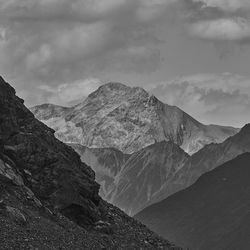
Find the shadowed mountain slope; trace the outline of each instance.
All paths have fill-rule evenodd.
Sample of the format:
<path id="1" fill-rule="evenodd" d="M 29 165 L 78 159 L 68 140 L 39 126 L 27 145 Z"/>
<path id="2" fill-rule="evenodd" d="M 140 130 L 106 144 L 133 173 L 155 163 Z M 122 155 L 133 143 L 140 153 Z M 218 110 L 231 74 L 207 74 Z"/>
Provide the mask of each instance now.
<path id="1" fill-rule="evenodd" d="M 250 243 L 250 198 L 250 184 L 249 180 L 250 172 L 250 153 L 245 153 L 200 177 L 197 182 L 188 188 L 173 195 L 164 200 L 145 209 L 134 217 L 139 220 L 161 235 L 168 238 L 185 247 L 196 250 L 234 250 L 249 249 Z"/>

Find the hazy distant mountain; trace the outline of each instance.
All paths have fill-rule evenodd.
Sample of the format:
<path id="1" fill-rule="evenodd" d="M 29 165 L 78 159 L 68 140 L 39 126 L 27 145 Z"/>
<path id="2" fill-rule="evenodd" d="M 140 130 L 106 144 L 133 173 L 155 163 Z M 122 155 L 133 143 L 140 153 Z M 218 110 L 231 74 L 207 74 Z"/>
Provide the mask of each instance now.
<path id="1" fill-rule="evenodd" d="M 101 185 L 99 193 L 100 193 L 101 197 L 107 200 L 110 200 L 110 197 L 115 188 L 114 183 L 116 177 L 120 172 L 122 167 L 129 158 L 130 155 L 125 154 L 118 150 L 113 148 L 88 148 L 84 146 L 77 144 L 68 144 L 81 156 L 81 160 L 92 168 L 95 172 L 96 181 Z"/>
<path id="2" fill-rule="evenodd" d="M 92 167 L 96 174 L 96 181 L 101 184 L 100 194 L 103 198 L 122 209 L 131 216 L 142 209 L 151 202 L 155 195 L 162 190 L 163 187 L 174 178 L 175 174 L 181 169 L 190 156 L 186 153 L 177 145 L 171 142 L 162 141 L 151 145 L 141 150 L 130 155 L 124 154 L 119 150 L 110 148 L 100 149 L 89 148 L 79 145 L 70 144 L 80 155 L 83 162 Z"/>
<path id="3" fill-rule="evenodd" d="M 182 150 L 179 146 L 171 142 L 164 141 L 149 146 L 131 155 L 131 156 L 126 162 L 121 171 L 115 180 L 115 192 L 113 193 L 110 202 L 123 209 L 130 215 L 133 215 L 145 207 L 149 202 L 150 204 L 153 198 L 175 175 L 177 171 L 181 169 L 189 157 L 189 155 Z"/>
<path id="4" fill-rule="evenodd" d="M 161 102 L 154 96 L 151 95 L 141 88 L 135 87 L 129 87 L 120 83 L 108 83 L 100 87 L 94 92 L 89 95 L 85 101 L 71 108 L 64 108 L 49 104 L 37 106 L 31 109 L 37 118 L 56 131 L 57 138 L 67 143 L 71 143 L 80 144 L 84 146 L 98 148 L 116 148 L 125 153 L 133 153 L 151 144 L 165 140 L 174 142 L 182 147 L 187 153 L 192 154 L 211 142 L 221 142 L 231 135 L 235 134 L 238 130 L 233 128 L 213 125 L 204 125 L 197 121 L 177 107 L 168 105 Z"/>
<path id="5" fill-rule="evenodd" d="M 204 175 L 194 184 L 190 187 L 171 196 L 164 200 L 145 209 L 134 217 L 139 220 L 161 235 L 168 238 L 176 243 L 194 250 L 241 250 L 249 249 L 250 243 L 250 183 L 249 179 L 250 173 L 250 153 L 245 153 Z"/>
<path id="6" fill-rule="evenodd" d="M 155 200 L 152 202 L 156 202 L 163 199 L 172 194 L 193 184 L 201 175 L 230 160 L 241 154 L 246 152 L 250 152 L 250 123 L 241 129 L 239 133 L 227 139 L 223 142 L 218 144 L 213 144 L 207 145 L 199 151 L 191 156 L 184 166 L 176 174 L 171 182 L 166 183 L 165 188 L 155 196 Z"/>

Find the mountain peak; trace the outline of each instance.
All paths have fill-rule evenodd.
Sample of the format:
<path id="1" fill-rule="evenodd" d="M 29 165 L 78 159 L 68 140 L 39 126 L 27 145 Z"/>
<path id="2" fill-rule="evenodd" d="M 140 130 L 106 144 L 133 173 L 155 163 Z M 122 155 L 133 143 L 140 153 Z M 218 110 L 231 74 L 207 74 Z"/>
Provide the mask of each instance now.
<path id="1" fill-rule="evenodd" d="M 12 87 L 6 82 L 5 81 L 0 74 L 0 93 L 2 94 L 6 93 L 10 93 L 14 94 L 16 93 L 14 88 Z"/>
<path id="2" fill-rule="evenodd" d="M 241 134 L 245 134 L 246 133 L 250 134 L 250 123 L 249 123 L 244 126 L 243 127 L 240 131 Z"/>
<path id="3" fill-rule="evenodd" d="M 130 87 L 122 83 L 118 82 L 109 82 L 107 83 L 102 85 L 99 87 L 103 89 L 114 90 L 127 90 L 131 89 Z"/>
<path id="4" fill-rule="evenodd" d="M 101 86 L 95 91 L 88 96 L 86 100 L 71 108 L 71 110 L 58 110 L 61 112 L 47 112 L 40 108 L 41 112 L 34 112 L 36 117 L 44 122 L 55 130 L 58 137 L 65 142 L 74 142 L 89 147 L 97 147 L 101 148 L 106 147 L 111 147 L 116 148 L 125 153 L 132 153 L 141 149 L 151 144 L 155 141 L 169 140 L 174 142 L 180 146 L 187 152 L 191 154 L 199 150 L 205 144 L 213 142 L 220 142 L 236 132 L 219 127 L 208 127 L 200 123 L 188 115 L 183 111 L 176 107 L 165 104 L 160 101 L 141 87 L 130 87 L 118 82 L 110 82 Z"/>
<path id="5" fill-rule="evenodd" d="M 92 99 L 100 96 L 108 96 L 113 95 L 119 93 L 125 93 L 130 91 L 131 89 L 131 87 L 129 87 L 124 84 L 117 82 L 108 82 L 108 83 L 101 85 L 97 90 L 90 94 L 89 95 L 88 97 Z"/>

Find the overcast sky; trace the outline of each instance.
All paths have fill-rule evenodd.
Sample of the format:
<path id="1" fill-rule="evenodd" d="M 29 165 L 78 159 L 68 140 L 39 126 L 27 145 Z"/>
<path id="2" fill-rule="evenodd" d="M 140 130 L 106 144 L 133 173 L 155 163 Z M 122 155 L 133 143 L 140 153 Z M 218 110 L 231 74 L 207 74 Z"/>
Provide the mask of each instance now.
<path id="1" fill-rule="evenodd" d="M 69 105 L 85 97 L 101 84 L 110 81 L 117 81 L 132 86 L 140 86 L 155 94 L 161 101 L 178 106 L 201 122 L 231 125 L 239 127 L 250 121 L 250 0 L 244 0 L 59 0 L 0 0 L 0 74 L 17 89 L 18 94 L 25 99 L 26 105 L 30 106 L 46 102 L 50 102 L 62 105 Z"/>

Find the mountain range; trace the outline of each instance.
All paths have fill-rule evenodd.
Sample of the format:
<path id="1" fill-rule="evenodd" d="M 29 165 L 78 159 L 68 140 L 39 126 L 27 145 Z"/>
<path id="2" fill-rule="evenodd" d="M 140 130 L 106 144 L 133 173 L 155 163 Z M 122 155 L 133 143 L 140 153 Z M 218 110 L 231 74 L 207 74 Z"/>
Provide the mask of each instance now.
<path id="1" fill-rule="evenodd" d="M 165 187 L 155 196 L 151 203 L 153 203 L 162 200 L 170 195 L 191 185 L 203 174 L 210 171 L 224 163 L 246 152 L 250 152 L 250 124 L 247 124 L 235 135 L 227 139 L 221 143 L 212 143 L 203 147 L 201 150 L 194 154 L 186 161 L 184 165 L 175 175 L 171 182 L 166 183 Z"/>
<path id="2" fill-rule="evenodd" d="M 58 106 L 51 104 L 45 104 L 34 107 L 30 110 L 34 113 L 35 117 L 56 131 L 55 134 L 57 138 L 66 143 L 71 143 L 78 144 L 92 148 L 115 148 L 125 153 L 131 154 L 151 144 L 165 140 L 174 142 L 190 155 L 200 150 L 205 145 L 213 142 L 217 143 L 223 141 L 230 136 L 238 132 L 236 128 L 213 125 L 204 125 L 193 118 L 177 107 L 165 104 L 158 100 L 155 96 L 151 95 L 143 89 L 138 87 L 129 87 L 123 84 L 110 82 L 101 86 L 87 97 L 84 101 L 72 107 L 67 108 Z"/>
<path id="3" fill-rule="evenodd" d="M 34 116 L 24 105 L 24 101 L 16 96 L 13 88 L 0 77 L 0 201 L 0 218 L 1 228 L 0 233 L 1 249 L 104 249 L 180 249 L 149 230 L 145 226 L 128 216 L 117 208 L 101 199 L 99 195 L 99 184 L 95 182 L 95 173 L 90 167 L 81 162 L 79 155 L 70 147 L 55 138 L 53 130 L 37 120 Z"/>
<path id="4" fill-rule="evenodd" d="M 236 133 L 238 129 L 213 125 L 207 126 L 200 123 L 190 116 L 176 107 L 164 104 L 141 88 L 131 88 L 119 83 L 109 83 L 102 86 L 94 92 L 83 102 L 71 108 L 66 108 L 50 104 L 37 106 L 31 109 L 35 116 L 56 131 L 56 136 L 63 141 L 66 142 L 80 154 L 81 160 L 92 167 L 96 174 L 96 181 L 101 185 L 100 194 L 102 198 L 116 205 L 128 214 L 133 215 L 145 207 L 161 200 L 175 192 L 192 184 L 188 171 L 191 160 L 188 154 L 184 152 L 182 148 L 192 154 L 206 144 L 214 141 L 219 142 Z M 195 166 L 197 174 L 195 181 L 201 174 L 207 171 L 209 167 L 201 167 L 197 171 Z"/>
<path id="5" fill-rule="evenodd" d="M 92 167 L 96 174 L 96 181 L 101 184 L 101 196 L 106 200 L 124 210 L 127 214 L 132 215 L 138 212 L 151 202 L 167 183 L 171 181 L 175 175 L 184 165 L 190 156 L 186 153 L 177 145 L 171 142 L 161 141 L 146 147 L 132 154 L 124 154 L 116 149 L 108 148 L 102 149 L 88 148 L 80 145 L 70 144 L 81 157 L 81 160 Z"/>
<path id="6" fill-rule="evenodd" d="M 56 136 L 74 149 L 80 156 L 82 161 L 93 168 L 96 174 L 95 179 L 101 185 L 100 194 L 103 199 L 117 206 L 130 215 L 135 215 L 135 218 L 149 226 L 152 230 L 184 247 L 196 250 L 246 249 L 249 243 L 250 228 L 247 223 L 249 219 L 249 185 L 247 181 L 249 174 L 248 163 L 250 160 L 250 140 L 250 123 L 240 130 L 236 128 L 202 124 L 178 108 L 163 103 L 141 88 L 132 88 L 119 83 L 107 83 L 89 95 L 85 101 L 73 107 L 62 107 L 50 104 L 40 105 L 30 109 L 36 117 L 55 130 Z"/>
<path id="7" fill-rule="evenodd" d="M 245 153 L 232 160 L 203 175 L 190 187 L 175 194 L 160 202 L 148 207 L 134 217 L 139 220 L 161 235 L 168 238 L 185 247 L 195 250 L 239 250 L 248 249 L 250 245 L 250 198 L 250 184 L 249 180 L 250 172 L 250 153 Z"/>
<path id="8" fill-rule="evenodd" d="M 227 139 L 222 143 L 206 145 L 203 149 L 191 156 L 186 153 L 177 145 L 171 142 L 162 142 L 153 144 L 139 151 L 132 154 L 124 154 L 119 150 L 110 148 L 102 149 L 94 149 L 72 144 L 70 145 L 80 154 L 82 161 L 91 166 L 95 172 L 97 182 L 101 184 L 101 196 L 106 200 L 116 205 L 130 215 L 133 215 L 142 209 L 154 203 L 158 202 L 179 191 L 191 185 L 203 174 L 211 170 L 245 152 L 250 152 L 250 124 L 247 124 L 235 135 Z"/>

